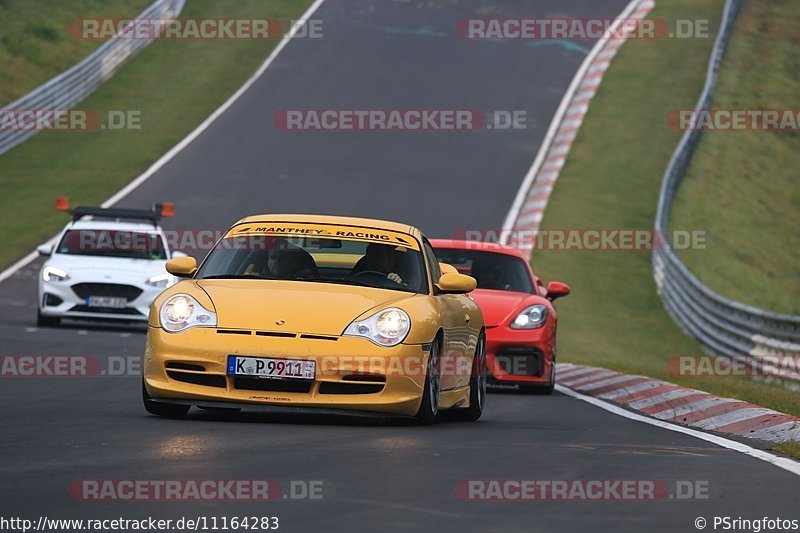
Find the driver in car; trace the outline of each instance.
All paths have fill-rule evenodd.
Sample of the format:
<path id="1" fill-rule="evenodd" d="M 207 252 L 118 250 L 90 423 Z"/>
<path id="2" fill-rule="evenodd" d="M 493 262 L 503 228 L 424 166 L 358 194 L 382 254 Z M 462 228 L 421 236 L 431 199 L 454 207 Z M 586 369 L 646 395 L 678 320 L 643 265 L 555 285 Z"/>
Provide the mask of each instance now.
<path id="1" fill-rule="evenodd" d="M 403 280 L 395 271 L 397 260 L 395 246 L 379 243 L 372 243 L 367 246 L 365 254 L 356 264 L 351 272 L 353 276 L 366 273 L 375 273 L 384 275 L 390 280 L 398 284 L 402 284 Z"/>
<path id="2" fill-rule="evenodd" d="M 478 288 L 502 290 L 506 290 L 510 288 L 509 281 L 502 267 L 499 265 L 488 262 L 481 262 L 477 261 L 473 264 L 471 275 L 478 281 Z"/>

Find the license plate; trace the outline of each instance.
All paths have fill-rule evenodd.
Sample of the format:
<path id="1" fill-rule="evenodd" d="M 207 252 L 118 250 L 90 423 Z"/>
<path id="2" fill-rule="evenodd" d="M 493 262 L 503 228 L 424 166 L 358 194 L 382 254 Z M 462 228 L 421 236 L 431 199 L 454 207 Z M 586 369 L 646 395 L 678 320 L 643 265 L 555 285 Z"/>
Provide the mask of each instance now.
<path id="1" fill-rule="evenodd" d="M 286 378 L 295 379 L 311 380 L 315 379 L 316 361 L 272 358 L 264 358 L 228 355 L 227 374 L 233 376 L 243 376 L 263 378 L 282 379 Z"/>
<path id="2" fill-rule="evenodd" d="M 89 307 L 120 308 L 125 308 L 127 305 L 127 299 L 123 297 L 90 296 L 86 300 L 86 305 Z"/>

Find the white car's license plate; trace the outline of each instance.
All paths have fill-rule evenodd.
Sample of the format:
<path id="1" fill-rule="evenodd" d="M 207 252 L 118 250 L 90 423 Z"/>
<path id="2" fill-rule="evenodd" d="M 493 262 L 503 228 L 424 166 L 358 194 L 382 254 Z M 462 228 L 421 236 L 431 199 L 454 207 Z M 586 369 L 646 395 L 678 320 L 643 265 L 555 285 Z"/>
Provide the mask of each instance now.
<path id="1" fill-rule="evenodd" d="M 86 300 L 86 305 L 89 307 L 124 308 L 127 306 L 127 299 L 123 297 L 90 296 Z"/>
<path id="2" fill-rule="evenodd" d="M 227 375 L 265 378 L 285 378 L 311 380 L 315 379 L 316 361 L 312 360 L 303 360 L 253 357 L 228 355 Z"/>

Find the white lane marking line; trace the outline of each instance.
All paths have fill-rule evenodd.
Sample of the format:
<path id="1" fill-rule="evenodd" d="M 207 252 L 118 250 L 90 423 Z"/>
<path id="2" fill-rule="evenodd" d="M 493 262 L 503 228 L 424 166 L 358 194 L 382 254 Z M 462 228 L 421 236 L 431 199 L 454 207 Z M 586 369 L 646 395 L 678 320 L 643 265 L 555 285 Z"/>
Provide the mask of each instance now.
<path id="1" fill-rule="evenodd" d="M 561 393 L 594 405 L 614 414 L 639 422 L 694 437 L 728 449 L 736 451 L 767 462 L 774 465 L 795 475 L 800 476 L 800 463 L 793 460 L 775 455 L 729 439 L 705 433 L 700 431 L 644 416 L 624 409 L 599 399 L 579 393 L 561 385 L 556 384 L 556 389 Z"/>
<path id="2" fill-rule="evenodd" d="M 676 390 L 671 390 L 655 396 L 639 400 L 634 401 L 629 404 L 630 407 L 638 410 L 673 400 L 693 395 L 699 392 L 691 389 L 678 389 Z"/>
<path id="3" fill-rule="evenodd" d="M 729 425 L 743 422 L 758 417 L 766 415 L 778 415 L 782 414 L 769 409 L 761 408 L 740 408 L 730 412 L 714 416 L 692 422 L 692 425 L 700 427 L 704 429 L 714 429 Z"/>
<path id="4" fill-rule="evenodd" d="M 200 135 L 221 115 L 236 102 L 236 100 L 254 84 L 267 69 L 276 58 L 279 53 L 288 43 L 300 29 L 300 25 L 294 25 L 278 44 L 254 74 L 227 100 L 199 125 L 144 172 L 103 203 L 101 207 L 110 207 L 133 191 L 146 181 Z M 0 273 L 0 284 L 36 259 L 40 255 L 34 250 Z M 298 20 L 308 20 L 325 0 L 316 0 Z M 51 244 L 55 240 L 55 236 L 46 242 Z"/>

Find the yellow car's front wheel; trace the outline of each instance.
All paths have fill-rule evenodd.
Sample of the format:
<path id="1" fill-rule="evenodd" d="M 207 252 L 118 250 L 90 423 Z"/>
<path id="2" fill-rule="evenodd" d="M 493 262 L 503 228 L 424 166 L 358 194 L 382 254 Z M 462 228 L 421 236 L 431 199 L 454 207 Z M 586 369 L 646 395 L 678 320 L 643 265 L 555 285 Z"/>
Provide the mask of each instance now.
<path id="1" fill-rule="evenodd" d="M 438 336 L 432 343 L 427 365 L 423 395 L 419 409 L 414 418 L 420 425 L 428 425 L 434 422 L 438 413 L 439 407 L 439 398 L 441 387 L 440 358 L 440 342 Z"/>

